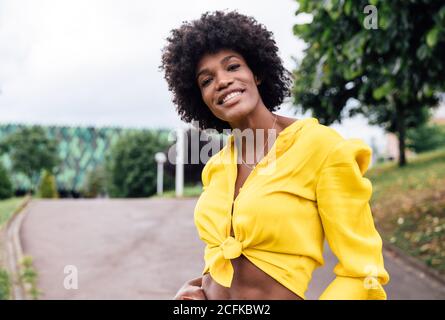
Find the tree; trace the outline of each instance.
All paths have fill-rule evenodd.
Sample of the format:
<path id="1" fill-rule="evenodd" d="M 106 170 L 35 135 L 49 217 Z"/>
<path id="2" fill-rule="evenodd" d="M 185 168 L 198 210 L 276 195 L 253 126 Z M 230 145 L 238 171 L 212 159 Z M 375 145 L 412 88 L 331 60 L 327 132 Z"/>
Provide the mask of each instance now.
<path id="1" fill-rule="evenodd" d="M 164 150 L 167 146 L 167 141 L 163 141 L 156 132 L 146 131 L 132 132 L 127 134 L 120 138 L 116 144 L 112 147 L 110 154 L 107 155 L 106 165 L 107 175 L 109 178 L 108 188 L 109 194 L 113 197 L 148 197 L 156 192 L 157 166 L 154 157 L 155 153 Z"/>
<path id="2" fill-rule="evenodd" d="M 405 149 L 406 129 L 420 126 L 428 120 L 431 108 L 438 107 L 439 93 L 443 91 L 445 82 L 445 7 L 444 1 L 428 0 L 395 0 L 391 1 L 375 0 L 339 0 L 319 1 L 297 0 L 299 6 L 296 15 L 304 13 L 312 15 L 313 19 L 310 23 L 294 25 L 294 34 L 303 39 L 307 44 L 304 57 L 294 72 L 295 82 L 293 90 L 294 104 L 304 112 L 310 109 L 326 126 L 336 121 L 341 122 L 342 117 L 363 114 L 370 124 L 380 125 L 387 131 L 396 133 L 399 139 L 400 167 L 406 164 Z"/>
<path id="3" fill-rule="evenodd" d="M 59 196 L 57 191 L 57 187 L 56 180 L 53 174 L 52 174 L 46 170 L 44 170 L 40 180 L 40 183 L 38 189 L 38 195 L 42 198 L 58 198 Z"/>
<path id="4" fill-rule="evenodd" d="M 5 140 L 2 144 L 4 149 L 8 152 L 12 163 L 12 170 L 16 172 L 20 172 L 27 176 L 31 184 L 31 193 L 35 189 L 41 173 L 45 169 L 50 172 L 60 163 L 57 151 L 57 145 L 55 140 L 49 138 L 41 127 L 35 126 L 31 127 L 24 127 L 7 136 Z"/>

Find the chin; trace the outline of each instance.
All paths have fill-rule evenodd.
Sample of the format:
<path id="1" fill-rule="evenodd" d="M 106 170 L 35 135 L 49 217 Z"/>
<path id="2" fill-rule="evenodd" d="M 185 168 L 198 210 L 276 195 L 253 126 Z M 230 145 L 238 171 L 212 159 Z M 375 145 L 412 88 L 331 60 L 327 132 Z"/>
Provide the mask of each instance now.
<path id="1" fill-rule="evenodd" d="M 242 119 L 246 117 L 252 110 L 249 110 L 252 108 L 249 108 L 243 105 L 238 105 L 240 106 L 234 106 L 232 107 L 224 113 L 224 121 L 231 122 L 237 122 Z"/>

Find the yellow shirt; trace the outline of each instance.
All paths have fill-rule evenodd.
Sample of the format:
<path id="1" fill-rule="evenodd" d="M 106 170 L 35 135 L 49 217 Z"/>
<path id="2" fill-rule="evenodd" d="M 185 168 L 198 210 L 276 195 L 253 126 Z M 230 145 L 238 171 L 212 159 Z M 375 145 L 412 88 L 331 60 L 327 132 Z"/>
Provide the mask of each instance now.
<path id="1" fill-rule="evenodd" d="M 303 299 L 314 269 L 323 265 L 323 244 L 325 236 L 332 251 L 339 260 L 333 271 L 337 277 L 324 291 L 319 299 L 386 299 L 386 294 L 382 286 L 389 281 L 389 275 L 385 269 L 382 253 L 382 240 L 375 227 L 369 203 L 372 193 L 371 181 L 363 177 L 369 166 L 372 150 L 361 139 L 345 139 L 332 128 L 320 124 L 316 118 L 298 119 L 280 132 L 271 149 L 250 174 L 233 202 L 237 172 L 237 149 L 234 145 L 234 136 L 230 135 L 226 145 L 206 163 L 202 173 L 203 191 L 196 205 L 194 219 L 200 238 L 206 243 L 204 256 L 205 266 L 202 274 L 209 272 L 214 280 L 225 287 L 230 287 L 234 270 L 230 260 L 243 255 L 256 266 Z M 229 236 L 233 224 L 234 237 Z"/>

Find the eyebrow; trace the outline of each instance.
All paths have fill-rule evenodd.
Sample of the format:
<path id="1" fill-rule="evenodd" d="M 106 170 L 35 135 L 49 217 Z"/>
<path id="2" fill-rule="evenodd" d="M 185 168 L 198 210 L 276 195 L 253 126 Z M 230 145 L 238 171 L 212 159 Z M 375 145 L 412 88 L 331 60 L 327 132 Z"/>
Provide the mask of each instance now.
<path id="1" fill-rule="evenodd" d="M 237 58 L 239 58 L 235 55 L 229 55 L 227 56 L 222 59 L 221 58 L 220 64 L 222 64 L 226 62 L 230 59 L 234 57 Z M 197 79 L 198 79 L 200 75 L 204 73 L 208 73 L 210 71 L 206 68 L 205 68 L 201 70 L 197 73 L 196 78 Z"/>

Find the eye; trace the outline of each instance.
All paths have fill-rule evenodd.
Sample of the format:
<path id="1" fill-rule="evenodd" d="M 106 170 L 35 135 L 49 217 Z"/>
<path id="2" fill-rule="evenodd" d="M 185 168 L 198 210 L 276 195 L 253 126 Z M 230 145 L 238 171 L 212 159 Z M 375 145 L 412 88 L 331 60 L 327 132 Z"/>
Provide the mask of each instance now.
<path id="1" fill-rule="evenodd" d="M 228 69 L 229 70 L 231 71 L 234 70 L 238 69 L 240 66 L 240 64 L 233 64 L 229 66 Z"/>
<path id="2" fill-rule="evenodd" d="M 211 78 L 207 78 L 205 79 L 201 82 L 201 86 L 204 87 L 208 85 L 211 81 Z"/>

